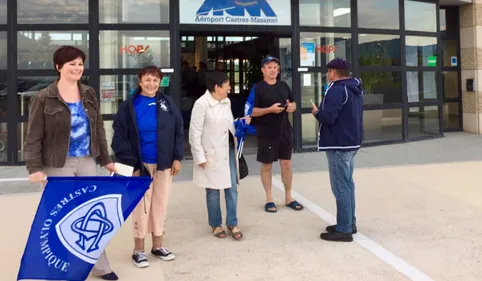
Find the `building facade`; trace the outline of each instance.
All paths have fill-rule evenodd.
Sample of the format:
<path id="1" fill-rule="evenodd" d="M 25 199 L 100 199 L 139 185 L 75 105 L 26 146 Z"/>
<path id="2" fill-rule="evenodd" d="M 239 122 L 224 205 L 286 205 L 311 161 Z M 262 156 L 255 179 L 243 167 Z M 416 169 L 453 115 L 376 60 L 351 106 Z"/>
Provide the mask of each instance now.
<path id="1" fill-rule="evenodd" d="M 439 137 L 448 131 L 482 132 L 482 64 L 482 26 L 482 2 L 466 0 L 264 0 L 260 1 L 232 0 L 0 0 L 0 165 L 23 164 L 23 144 L 27 128 L 29 102 L 32 95 L 56 79 L 52 58 L 54 50 L 62 45 L 75 45 L 88 55 L 83 82 L 97 90 L 109 140 L 112 133 L 112 121 L 119 105 L 136 85 L 138 69 L 153 63 L 164 72 L 163 88 L 171 94 L 182 109 L 185 95 L 182 64 L 188 58 L 197 63 L 207 60 L 224 62 L 235 86 L 233 95 L 245 96 L 250 84 L 249 72 L 264 53 L 254 51 L 267 44 L 271 47 L 266 52 L 281 57 L 281 78 L 291 86 L 299 110 L 292 115 L 295 152 L 316 149 L 317 125 L 311 114 L 311 101 L 320 102 L 327 82 L 325 63 L 336 57 L 343 57 L 352 62 L 354 76 L 363 78 L 366 91 L 364 102 L 364 145 L 393 143 Z M 211 48 L 222 50 L 224 58 L 210 53 Z M 226 56 L 228 45 L 233 50 Z"/>

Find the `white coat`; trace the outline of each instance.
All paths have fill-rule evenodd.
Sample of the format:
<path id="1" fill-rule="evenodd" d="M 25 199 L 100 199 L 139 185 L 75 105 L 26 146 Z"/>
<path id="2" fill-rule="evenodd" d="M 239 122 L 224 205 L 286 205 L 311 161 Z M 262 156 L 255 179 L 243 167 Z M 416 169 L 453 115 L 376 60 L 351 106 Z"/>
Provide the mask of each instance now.
<path id="1" fill-rule="evenodd" d="M 193 175 L 193 180 L 196 185 L 203 188 L 220 189 L 231 188 L 231 182 L 229 146 L 229 134 L 235 135 L 234 120 L 231 109 L 231 103 L 228 97 L 219 102 L 213 98 L 210 92 L 206 90 L 206 93 L 195 102 L 192 112 L 191 117 L 189 133 L 189 141 L 194 162 Z M 198 165 L 202 163 L 207 163 L 205 169 Z M 236 146 L 236 137 L 234 143 L 235 155 L 237 155 Z M 235 157 L 238 174 L 239 173 L 237 156 Z M 238 183 L 239 174 L 236 180 Z"/>

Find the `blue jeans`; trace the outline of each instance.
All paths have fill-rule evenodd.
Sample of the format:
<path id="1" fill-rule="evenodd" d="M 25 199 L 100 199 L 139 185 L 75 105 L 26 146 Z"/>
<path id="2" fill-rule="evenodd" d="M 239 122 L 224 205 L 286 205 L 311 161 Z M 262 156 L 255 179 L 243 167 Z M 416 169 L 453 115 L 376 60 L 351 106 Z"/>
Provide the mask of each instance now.
<path id="1" fill-rule="evenodd" d="M 226 223 L 227 226 L 238 226 L 237 213 L 237 199 L 238 195 L 237 190 L 237 174 L 234 149 L 230 146 L 229 156 L 230 162 L 231 187 L 224 190 L 225 193 L 226 207 L 227 212 Z M 208 219 L 210 227 L 216 227 L 222 225 L 222 217 L 220 205 L 220 190 L 214 189 L 206 188 L 206 198 L 208 213 Z"/>
<path id="2" fill-rule="evenodd" d="M 356 224 L 355 209 L 355 185 L 353 180 L 354 164 L 354 159 L 357 151 L 337 151 L 327 151 L 326 153 L 328 160 L 330 180 L 332 191 L 336 199 L 337 213 L 337 224 L 336 231 L 344 233 L 352 233 L 352 226 Z"/>

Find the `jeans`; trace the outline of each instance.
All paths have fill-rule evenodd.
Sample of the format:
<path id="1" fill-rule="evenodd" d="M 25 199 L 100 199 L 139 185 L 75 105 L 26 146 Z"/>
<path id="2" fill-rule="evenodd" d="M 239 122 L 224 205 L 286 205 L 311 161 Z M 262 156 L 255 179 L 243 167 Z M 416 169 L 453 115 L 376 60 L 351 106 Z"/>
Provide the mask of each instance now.
<path id="1" fill-rule="evenodd" d="M 352 233 L 352 228 L 355 223 L 356 225 L 355 208 L 355 185 L 353 180 L 354 164 L 354 159 L 357 151 L 340 151 L 337 150 L 333 151 L 327 151 L 326 153 L 328 160 L 330 180 L 332 191 L 336 199 L 337 215 L 337 224 L 336 231 L 344 233 Z"/>
<path id="2" fill-rule="evenodd" d="M 229 155 L 230 163 L 231 187 L 224 190 L 225 194 L 226 206 L 227 213 L 226 220 L 226 226 L 238 226 L 237 213 L 237 199 L 238 195 L 237 190 L 237 177 L 236 162 L 234 149 L 231 145 L 230 147 Z M 210 227 L 216 227 L 222 225 L 222 217 L 220 205 L 220 190 L 214 189 L 206 188 L 206 198 L 208 213 L 208 219 Z"/>

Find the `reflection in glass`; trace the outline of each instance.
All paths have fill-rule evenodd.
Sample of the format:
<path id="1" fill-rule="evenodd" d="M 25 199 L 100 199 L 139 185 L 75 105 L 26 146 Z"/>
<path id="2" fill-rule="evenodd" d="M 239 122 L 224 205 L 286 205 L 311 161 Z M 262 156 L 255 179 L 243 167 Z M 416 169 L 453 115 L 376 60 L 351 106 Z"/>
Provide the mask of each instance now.
<path id="1" fill-rule="evenodd" d="M 280 38 L 279 40 L 280 68 L 280 79 L 285 82 L 292 88 L 292 53 L 291 38 Z M 254 81 L 250 81 L 250 83 L 254 83 Z M 257 69 L 259 74 L 260 72 L 261 71 Z M 249 76 L 253 78 L 253 75 Z M 252 72 L 254 69 L 253 67 Z"/>
<path id="2" fill-rule="evenodd" d="M 402 138 L 402 109 L 386 109 L 384 110 L 369 110 L 363 112 L 363 128 L 364 132 L 363 143 L 371 143 L 384 141 L 401 140 Z"/>
<path id="3" fill-rule="evenodd" d="M 312 26 L 335 27 L 350 27 L 351 23 L 351 17 L 350 0 L 328 0 L 322 1 L 304 0 L 300 0 L 299 7 L 300 11 L 300 26 Z"/>
<path id="4" fill-rule="evenodd" d="M 7 123 L 0 123 L 0 162 L 7 162 L 8 160 L 8 130 Z"/>
<path id="5" fill-rule="evenodd" d="M 317 120 L 315 119 L 311 113 L 304 113 L 306 114 L 302 114 L 302 144 L 304 148 L 306 148 L 310 146 L 316 146 L 317 144 L 317 139 L 319 128 L 319 124 Z"/>
<path id="6" fill-rule="evenodd" d="M 459 85 L 458 72 L 456 71 L 443 71 L 442 74 L 443 80 L 441 93 L 445 99 L 452 98 L 459 98 Z"/>
<path id="7" fill-rule="evenodd" d="M 0 70 L 5 69 L 7 69 L 7 54 L 8 56 L 7 49 L 7 32 L 0 32 Z"/>
<path id="8" fill-rule="evenodd" d="M 399 0 L 363 0 L 363 2 L 358 4 L 358 24 L 360 28 L 372 28 L 395 29 L 399 29 Z"/>
<path id="9" fill-rule="evenodd" d="M 407 66 L 431 66 L 435 67 L 437 63 L 437 39 L 438 38 L 434 37 L 407 36 L 406 37 L 406 56 Z"/>
<path id="10" fill-rule="evenodd" d="M 432 3 L 421 2 L 409 0 L 405 0 L 405 22 L 406 30 L 416 31 L 435 32 L 437 31 L 436 8 L 436 4 Z"/>
<path id="11" fill-rule="evenodd" d="M 88 23 L 88 0 L 71 0 L 67 1 L 63 0 L 21 0 L 17 1 L 18 17 L 18 24 L 46 24 L 69 23 Z"/>
<path id="12" fill-rule="evenodd" d="M 170 56 L 169 31 L 100 31 L 100 68 L 141 68 L 148 65 L 155 65 L 159 67 L 170 67 Z"/>
<path id="13" fill-rule="evenodd" d="M 100 80 L 99 99 L 101 111 L 102 114 L 116 114 L 119 106 L 122 102 L 128 98 L 133 91 L 137 88 L 138 84 L 138 79 L 137 75 L 108 75 L 106 76 L 101 76 Z"/>
<path id="14" fill-rule="evenodd" d="M 99 0 L 100 14 L 100 23 L 169 23 L 169 0 Z"/>
<path id="15" fill-rule="evenodd" d="M 328 62 L 337 57 L 344 58 L 351 62 L 352 42 L 351 35 L 342 33 L 320 33 L 302 32 L 300 36 L 301 37 L 300 54 L 301 59 L 300 66 L 307 66 L 314 67 L 325 66 Z"/>
<path id="16" fill-rule="evenodd" d="M 359 43 L 358 47 L 360 56 L 359 58 L 360 66 L 401 66 L 401 44 L 399 35 L 387 35 L 365 34 L 359 34 Z"/>
<path id="17" fill-rule="evenodd" d="M 7 0 L 0 0 L 0 24 L 7 24 Z"/>
<path id="18" fill-rule="evenodd" d="M 54 53 L 60 46 L 67 45 L 75 46 L 85 52 L 87 56 L 89 55 L 88 48 L 88 43 L 89 37 L 87 31 L 18 31 L 18 69 L 54 69 L 52 58 Z M 85 62 L 85 67 L 88 68 L 88 57 Z"/>
<path id="19" fill-rule="evenodd" d="M 436 71 L 424 72 L 413 72 L 409 71 L 411 72 L 407 72 L 407 87 L 408 103 L 417 102 L 427 100 L 437 99 L 436 75 Z"/>
<path id="20" fill-rule="evenodd" d="M 113 121 L 104 120 L 104 125 L 108 147 L 109 154 L 112 158 L 114 155 L 113 151 L 111 147 L 111 146 L 114 133 L 113 125 Z"/>
<path id="21" fill-rule="evenodd" d="M 48 87 L 53 82 L 58 79 L 58 77 L 51 76 L 47 77 L 17 77 L 17 93 L 19 101 L 19 111 L 20 115 L 28 115 L 30 102 L 32 96 L 39 92 L 41 90 Z M 88 85 L 88 77 L 83 77 L 80 82 L 80 83 Z"/>
<path id="22" fill-rule="evenodd" d="M 442 50 L 443 66 L 446 67 L 454 67 L 458 66 L 457 49 L 458 40 L 442 40 Z M 454 61 L 451 61 L 453 57 Z"/>
<path id="23" fill-rule="evenodd" d="M 444 107 L 443 111 L 444 117 L 444 129 L 447 130 L 459 130 L 460 128 L 460 104 L 457 102 L 451 102 L 449 103 L 444 103 Z"/>
<path id="24" fill-rule="evenodd" d="M 439 129 L 439 113 L 438 106 L 425 106 L 413 107 L 409 108 L 408 119 L 408 135 L 409 139 L 411 139 L 428 136 L 434 136 L 440 134 Z"/>
<path id="25" fill-rule="evenodd" d="M 364 104 L 379 104 L 402 103 L 402 84 L 401 73 L 397 72 L 362 72 L 361 76 L 363 83 L 363 87 L 365 90 L 364 99 Z"/>
<path id="26" fill-rule="evenodd" d="M 327 75 L 317 72 L 319 73 L 301 73 L 301 108 L 311 108 L 311 99 L 316 105 L 320 104 L 322 100 L 322 96 L 328 84 Z"/>
<path id="27" fill-rule="evenodd" d="M 8 113 L 7 107 L 8 105 L 7 104 L 8 90 L 6 73 L 0 72 L 0 117 L 6 117 Z"/>
<path id="28" fill-rule="evenodd" d="M 439 10 L 440 22 L 440 30 L 441 32 L 446 31 L 447 27 L 446 16 L 446 9 L 441 9 Z"/>

